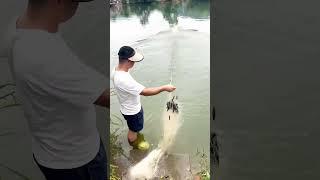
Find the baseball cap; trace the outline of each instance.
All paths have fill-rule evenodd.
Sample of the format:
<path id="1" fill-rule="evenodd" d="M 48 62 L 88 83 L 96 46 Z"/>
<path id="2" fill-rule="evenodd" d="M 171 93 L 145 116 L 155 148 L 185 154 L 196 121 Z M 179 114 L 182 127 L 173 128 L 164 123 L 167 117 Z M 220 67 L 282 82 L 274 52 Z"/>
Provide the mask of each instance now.
<path id="1" fill-rule="evenodd" d="M 144 58 L 144 56 L 140 53 L 136 51 L 136 50 L 129 46 L 124 46 L 122 47 L 121 47 L 118 53 L 119 58 L 123 59 L 127 59 L 131 61 L 138 62 L 143 60 Z"/>

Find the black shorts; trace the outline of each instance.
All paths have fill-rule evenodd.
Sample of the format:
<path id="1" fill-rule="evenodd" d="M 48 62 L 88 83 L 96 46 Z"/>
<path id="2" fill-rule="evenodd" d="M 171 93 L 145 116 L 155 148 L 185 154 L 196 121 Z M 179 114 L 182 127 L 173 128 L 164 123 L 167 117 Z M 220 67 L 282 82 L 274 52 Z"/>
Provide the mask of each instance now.
<path id="1" fill-rule="evenodd" d="M 106 152 L 104 148 L 104 146 L 102 142 L 100 142 L 100 147 L 98 152 L 94 159 L 92 160 L 88 163 L 80 167 L 71 169 L 54 169 L 48 168 L 43 166 L 38 163 L 34 156 L 33 157 L 36 163 L 44 175 L 46 180 L 106 180 L 107 178 L 107 161 Z"/>
<path id="2" fill-rule="evenodd" d="M 131 131 L 136 132 L 138 132 L 142 130 L 143 129 L 144 119 L 144 114 L 142 106 L 140 112 L 136 113 L 138 114 L 130 115 L 126 115 L 122 114 L 124 118 L 127 122 L 128 127 Z"/>

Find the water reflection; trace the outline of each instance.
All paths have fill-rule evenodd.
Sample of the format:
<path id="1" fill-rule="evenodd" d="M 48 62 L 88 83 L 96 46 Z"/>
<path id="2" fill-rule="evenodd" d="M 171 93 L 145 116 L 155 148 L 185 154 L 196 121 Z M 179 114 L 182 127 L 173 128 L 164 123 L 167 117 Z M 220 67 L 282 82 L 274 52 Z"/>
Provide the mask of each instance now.
<path id="1" fill-rule="evenodd" d="M 151 12 L 157 10 L 161 12 L 165 20 L 172 26 L 178 24 L 178 16 L 190 17 L 196 19 L 207 19 L 210 17 L 209 0 L 174 0 L 166 2 L 161 2 L 130 4 L 131 5 L 125 4 L 119 4 L 110 8 L 111 14 L 111 20 L 114 21 L 119 18 L 129 18 L 136 15 L 139 19 L 141 24 L 145 25 L 149 23 L 149 19 Z"/>

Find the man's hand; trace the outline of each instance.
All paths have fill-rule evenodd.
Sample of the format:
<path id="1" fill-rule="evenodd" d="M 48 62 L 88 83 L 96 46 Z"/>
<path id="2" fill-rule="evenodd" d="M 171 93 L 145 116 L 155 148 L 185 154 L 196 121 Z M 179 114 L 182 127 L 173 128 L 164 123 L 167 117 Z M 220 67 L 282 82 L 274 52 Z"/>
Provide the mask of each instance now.
<path id="1" fill-rule="evenodd" d="M 162 86 L 164 91 L 171 92 L 175 90 L 177 88 L 175 86 L 171 85 L 166 85 Z"/>

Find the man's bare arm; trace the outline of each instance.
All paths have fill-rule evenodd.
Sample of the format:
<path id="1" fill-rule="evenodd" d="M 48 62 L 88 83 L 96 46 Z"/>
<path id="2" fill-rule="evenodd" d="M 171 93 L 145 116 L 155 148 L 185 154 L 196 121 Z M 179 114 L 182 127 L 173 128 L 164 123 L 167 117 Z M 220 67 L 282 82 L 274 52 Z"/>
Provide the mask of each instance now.
<path id="1" fill-rule="evenodd" d="M 98 105 L 104 107 L 110 108 L 110 92 L 109 90 L 105 90 L 100 96 L 94 103 L 96 105 Z"/>
<path id="2" fill-rule="evenodd" d="M 165 86 L 153 87 L 147 88 L 143 89 L 143 90 L 140 94 L 140 95 L 147 96 L 151 96 L 156 95 L 164 91 L 171 92 L 175 90 L 177 88 L 171 85 L 163 85 Z"/>

